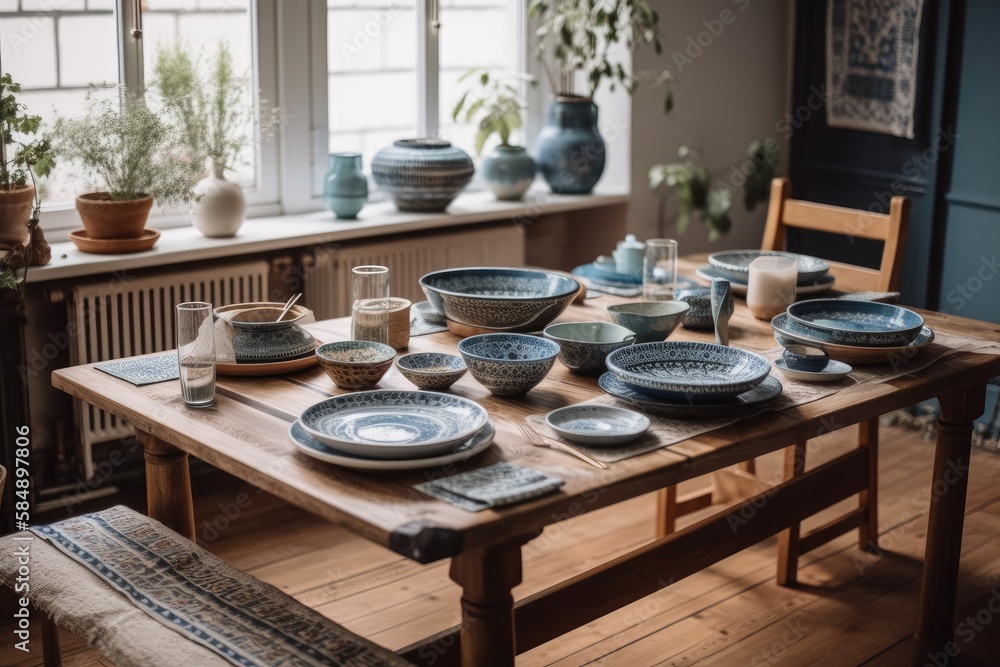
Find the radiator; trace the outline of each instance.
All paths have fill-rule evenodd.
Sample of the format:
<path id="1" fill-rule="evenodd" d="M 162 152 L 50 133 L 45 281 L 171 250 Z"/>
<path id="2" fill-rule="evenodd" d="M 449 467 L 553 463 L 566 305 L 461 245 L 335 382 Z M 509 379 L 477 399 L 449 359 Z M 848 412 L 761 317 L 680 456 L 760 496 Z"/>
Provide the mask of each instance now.
<path id="1" fill-rule="evenodd" d="M 70 347 L 70 358 L 73 365 L 91 363 L 169 350 L 175 347 L 175 304 L 187 301 L 206 301 L 218 306 L 266 299 L 269 267 L 268 261 L 257 261 L 229 264 L 202 270 L 192 270 L 136 277 L 125 275 L 98 282 L 77 285 L 72 289 L 68 315 L 75 326 L 75 341 Z M 93 474 L 92 448 L 94 444 L 119 439 L 131 434 L 131 428 L 119 418 L 76 400 L 77 422 L 80 430 L 85 478 L 90 479 Z"/>
<path id="2" fill-rule="evenodd" d="M 420 276 L 435 270 L 465 266 L 521 266 L 524 262 L 524 234 L 521 227 L 513 224 L 502 224 L 455 231 L 450 230 L 398 237 L 381 241 L 321 246 L 302 257 L 304 301 L 314 312 L 318 320 L 349 315 L 351 310 L 351 271 L 356 265 L 382 265 L 390 268 L 390 294 L 417 302 L 425 299 L 418 283 Z"/>

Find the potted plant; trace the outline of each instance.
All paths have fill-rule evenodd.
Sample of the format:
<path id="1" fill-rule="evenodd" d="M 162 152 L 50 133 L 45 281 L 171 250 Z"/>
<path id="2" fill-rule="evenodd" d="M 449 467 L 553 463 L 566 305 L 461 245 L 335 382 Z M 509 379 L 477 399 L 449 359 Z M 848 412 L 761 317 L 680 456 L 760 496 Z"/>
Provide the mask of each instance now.
<path id="1" fill-rule="evenodd" d="M 472 122 L 478 115 L 479 124 L 475 139 L 476 154 L 481 156 L 484 145 L 491 135 L 496 134 L 501 142 L 481 163 L 481 172 L 489 188 L 499 200 L 519 200 L 531 185 L 535 178 L 536 164 L 523 147 L 509 144 L 511 133 L 522 126 L 522 106 L 516 85 L 490 76 L 486 69 L 474 69 L 462 76 L 460 82 L 475 74 L 479 84 L 463 94 L 451 113 L 454 121 Z"/>
<path id="2" fill-rule="evenodd" d="M 0 78 L 0 245 L 26 245 L 29 240 L 29 222 L 37 216 L 40 202 L 34 178 L 47 176 L 55 165 L 50 140 L 39 134 L 41 120 L 39 116 L 26 114 L 26 105 L 18 102 L 14 95 L 21 92 L 21 85 L 13 81 L 11 74 L 3 74 Z"/>
<path id="3" fill-rule="evenodd" d="M 536 56 L 540 59 L 556 95 L 549 108 L 546 122 L 538 137 L 537 158 L 540 170 L 554 193 L 590 194 L 603 172 L 605 161 L 605 145 L 597 127 L 597 107 L 592 100 L 603 81 L 608 81 L 612 90 L 620 85 L 631 94 L 638 83 L 638 78 L 626 72 L 624 64 L 610 55 L 612 47 L 622 42 L 632 51 L 651 43 L 659 55 L 662 51 L 659 35 L 659 17 L 646 0 L 532 0 L 528 14 L 537 21 Z M 585 96 L 575 95 L 574 82 L 577 73 L 584 74 L 589 88 Z M 668 89 L 666 107 L 670 110 L 671 100 Z M 559 71 L 553 73 L 551 60 Z"/>
<path id="4" fill-rule="evenodd" d="M 77 118 L 59 117 L 55 127 L 58 153 L 91 173 L 101 189 L 77 196 L 75 204 L 90 239 L 133 239 L 143 236 L 148 215 L 154 201 L 161 205 L 184 204 L 193 198 L 192 188 L 198 177 L 198 169 L 179 141 L 179 133 L 163 121 L 151 110 L 142 96 L 122 90 L 108 96 L 108 86 L 94 86 L 87 93 L 85 114 Z"/>
<path id="5" fill-rule="evenodd" d="M 194 188 L 195 202 L 191 212 L 193 225 L 207 237 L 220 238 L 235 236 L 245 217 L 245 198 L 241 185 L 226 178 L 226 172 L 236 169 L 241 164 L 256 121 L 249 76 L 236 74 L 228 44 L 223 40 L 209 65 L 205 66 L 179 42 L 159 50 L 155 64 L 155 78 L 150 87 L 159 93 L 166 117 L 181 131 L 180 138 L 187 150 L 207 172 Z M 262 112 L 260 127 L 263 135 L 277 124 L 280 114 L 279 108 Z"/>
<path id="6" fill-rule="evenodd" d="M 770 184 L 777 170 L 779 154 L 778 144 L 773 140 L 754 140 L 747 148 L 747 158 L 732 166 L 729 180 L 713 186 L 713 178 L 709 170 L 695 161 L 693 150 L 683 145 L 678 152 L 683 161 L 676 163 L 659 163 L 650 168 L 648 175 L 651 190 L 658 191 L 665 187 L 674 189 L 677 193 L 679 208 L 677 223 L 678 234 L 686 231 L 692 219 L 708 226 L 708 237 L 711 242 L 732 229 L 730 216 L 733 196 L 741 186 L 744 190 L 744 205 L 748 211 L 752 211 L 758 203 L 768 202 Z"/>

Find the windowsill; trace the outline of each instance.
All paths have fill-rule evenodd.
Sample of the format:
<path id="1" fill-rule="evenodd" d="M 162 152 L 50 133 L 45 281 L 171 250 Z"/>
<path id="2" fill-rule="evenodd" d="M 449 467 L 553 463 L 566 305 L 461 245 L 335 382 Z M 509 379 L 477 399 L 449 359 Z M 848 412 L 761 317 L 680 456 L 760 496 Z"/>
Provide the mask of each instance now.
<path id="1" fill-rule="evenodd" d="M 29 268 L 26 282 L 33 283 L 177 264 L 185 262 L 223 258 L 312 245 L 336 243 L 357 239 L 470 224 L 508 220 L 512 223 L 529 223 L 545 214 L 599 207 L 629 202 L 629 195 L 621 193 L 600 193 L 592 195 L 553 195 L 545 191 L 531 190 L 521 202 L 498 202 L 487 192 L 465 194 L 457 198 L 445 213 L 422 214 L 398 212 L 391 202 L 372 203 L 364 208 L 357 221 L 338 221 L 327 211 L 306 214 L 253 218 L 246 221 L 235 238 L 223 239 L 207 239 L 191 226 L 163 230 L 157 245 L 148 252 L 116 255 L 84 254 L 70 242 L 52 243 L 52 261 L 46 266 Z"/>

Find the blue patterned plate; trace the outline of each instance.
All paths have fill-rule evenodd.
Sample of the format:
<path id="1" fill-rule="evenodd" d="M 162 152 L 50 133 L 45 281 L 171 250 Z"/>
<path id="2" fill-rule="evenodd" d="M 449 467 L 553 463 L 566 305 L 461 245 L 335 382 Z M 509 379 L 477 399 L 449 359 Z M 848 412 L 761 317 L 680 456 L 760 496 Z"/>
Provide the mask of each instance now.
<path id="1" fill-rule="evenodd" d="M 627 443 L 641 436 L 649 428 L 650 420 L 646 416 L 630 410 L 604 405 L 574 405 L 551 411 L 546 417 L 547 425 L 565 439 L 582 444 L 593 446 L 612 446 Z"/>
<path id="2" fill-rule="evenodd" d="M 920 315 L 900 306 L 878 302 L 835 299 L 814 299 L 791 304 L 787 310 L 788 317 L 798 329 L 811 333 L 812 337 L 823 342 L 866 347 L 904 346 L 909 344 L 918 337 L 923 327 L 924 321 Z"/>
<path id="3" fill-rule="evenodd" d="M 758 258 L 768 256 L 789 257 L 796 260 L 798 272 L 798 283 L 803 284 L 809 284 L 815 282 L 828 273 L 830 267 L 828 263 L 821 259 L 811 256 L 781 251 L 763 250 L 728 250 L 710 254 L 708 258 L 709 264 L 723 277 L 727 279 L 747 283 L 749 279 L 749 265 Z"/>
<path id="4" fill-rule="evenodd" d="M 401 391 L 379 390 L 345 394 L 322 401 L 306 409 L 299 418 L 304 429 L 315 439 L 340 451 L 367 458 L 394 459 L 419 458 L 443 454 L 453 450 L 455 445 L 469 438 L 484 427 L 489 420 L 486 410 L 473 401 L 458 396 L 422 391 Z"/>
<path id="5" fill-rule="evenodd" d="M 840 380 L 847 376 L 854 369 L 848 364 L 834 360 L 830 360 L 825 367 L 820 370 L 814 371 L 810 371 L 790 368 L 784 359 L 780 358 L 775 360 L 774 365 L 781 370 L 787 378 L 803 382 L 828 382 Z"/>
<path id="6" fill-rule="evenodd" d="M 495 434 L 495 428 L 489 421 L 481 430 L 446 454 L 424 458 L 397 460 L 372 459 L 355 456 L 330 447 L 312 438 L 300 422 L 296 421 L 289 429 L 289 437 L 294 445 L 306 454 L 317 459 L 343 467 L 373 472 L 411 471 L 428 469 L 466 460 L 488 449 L 492 444 Z"/>
<path id="7" fill-rule="evenodd" d="M 620 381 L 647 395 L 673 400 L 711 401 L 744 393 L 761 383 L 770 373 L 771 365 L 764 357 L 741 349 L 708 343 L 681 341 L 668 341 L 634 345 L 616 350 L 607 356 L 607 367 Z"/>
<path id="8" fill-rule="evenodd" d="M 746 296 L 748 286 L 745 281 L 739 281 L 728 278 L 709 265 L 705 265 L 697 269 L 695 273 L 700 278 L 710 283 L 715 278 L 722 278 L 730 281 L 733 294 L 740 296 Z M 800 296 L 820 293 L 831 289 L 835 283 L 835 277 L 831 274 L 827 274 L 816 280 L 799 284 L 796 288 L 796 295 Z"/>
<path id="9" fill-rule="evenodd" d="M 637 409 L 653 415 L 674 419 L 699 419 L 704 420 L 723 419 L 738 416 L 752 408 L 777 397 L 782 392 L 782 386 L 779 380 L 773 377 L 766 378 L 763 382 L 747 392 L 711 403 L 697 403 L 658 399 L 628 387 L 609 372 L 599 377 L 599 385 L 606 393 L 631 404 Z"/>
<path id="10" fill-rule="evenodd" d="M 825 350 L 832 359 L 855 365 L 870 365 L 903 362 L 914 357 L 920 348 L 934 341 L 934 332 L 924 325 L 915 340 L 908 345 L 889 347 L 869 347 L 834 344 L 814 338 L 813 333 L 801 327 L 785 313 L 777 315 L 771 322 L 775 338 L 780 345 L 797 344 L 805 344 L 818 346 Z"/>

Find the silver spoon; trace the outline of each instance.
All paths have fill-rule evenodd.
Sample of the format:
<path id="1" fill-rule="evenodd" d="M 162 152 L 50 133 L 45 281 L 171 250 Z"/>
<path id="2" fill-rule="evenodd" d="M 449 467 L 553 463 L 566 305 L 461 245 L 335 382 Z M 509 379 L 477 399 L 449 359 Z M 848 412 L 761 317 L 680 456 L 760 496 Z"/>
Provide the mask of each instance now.
<path id="1" fill-rule="evenodd" d="M 285 305 L 281 313 L 275 322 L 280 322 L 290 309 L 301 297 L 303 293 L 295 293 L 289 300 Z"/>

